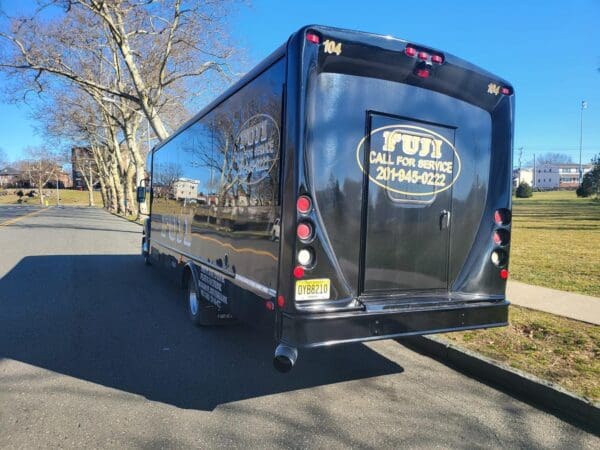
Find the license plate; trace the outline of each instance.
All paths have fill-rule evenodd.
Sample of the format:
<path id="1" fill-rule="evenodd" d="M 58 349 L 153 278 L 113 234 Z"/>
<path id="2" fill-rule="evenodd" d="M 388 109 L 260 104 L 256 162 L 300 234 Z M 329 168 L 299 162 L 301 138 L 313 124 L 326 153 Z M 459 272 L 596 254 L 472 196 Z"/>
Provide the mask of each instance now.
<path id="1" fill-rule="evenodd" d="M 295 300 L 325 300 L 330 298 L 330 279 L 313 279 L 311 280 L 300 280 L 296 281 L 295 294 Z"/>

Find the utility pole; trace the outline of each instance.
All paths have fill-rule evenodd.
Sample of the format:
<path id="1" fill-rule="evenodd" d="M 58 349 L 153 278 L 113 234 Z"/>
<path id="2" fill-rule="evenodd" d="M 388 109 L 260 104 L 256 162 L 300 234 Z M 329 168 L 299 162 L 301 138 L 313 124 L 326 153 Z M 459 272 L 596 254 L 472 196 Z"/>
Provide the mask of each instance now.
<path id="1" fill-rule="evenodd" d="M 581 185 L 583 180 L 582 161 L 582 144 L 583 122 L 583 110 L 587 108 L 587 101 L 583 100 L 581 103 L 580 118 L 580 128 L 579 151 L 579 184 Z"/>
<path id="2" fill-rule="evenodd" d="M 534 152 L 533 157 L 533 173 L 532 184 L 534 188 L 536 184 L 536 155 Z"/>
<path id="3" fill-rule="evenodd" d="M 521 182 L 521 173 L 522 161 L 523 147 L 520 147 L 519 150 L 519 170 L 518 183 L 520 186 Z"/>

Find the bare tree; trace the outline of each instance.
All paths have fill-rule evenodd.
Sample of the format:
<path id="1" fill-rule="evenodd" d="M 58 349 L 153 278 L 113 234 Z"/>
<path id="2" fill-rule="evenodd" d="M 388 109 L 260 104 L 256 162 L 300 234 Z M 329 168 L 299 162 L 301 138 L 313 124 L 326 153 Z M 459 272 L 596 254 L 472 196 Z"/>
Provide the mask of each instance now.
<path id="1" fill-rule="evenodd" d="M 22 162 L 22 167 L 31 185 L 37 189 L 40 202 L 40 204 L 44 204 L 44 196 L 43 189 L 48 182 L 57 178 L 61 170 L 60 162 L 61 158 L 59 154 L 53 151 L 43 147 L 30 147 L 26 149 L 27 159 Z"/>
<path id="2" fill-rule="evenodd" d="M 234 52 L 225 26 L 229 0 L 215 0 L 210 2 L 175 0 L 164 0 L 160 2 L 140 2 L 136 0 L 113 0 L 109 2 L 98 0 L 40 0 L 38 9 L 32 17 L 12 18 L 0 31 L 0 37 L 7 43 L 0 66 L 9 71 L 26 72 L 33 83 L 42 89 L 41 78 L 46 75 L 53 75 L 106 96 L 124 99 L 142 110 L 159 140 L 168 136 L 165 120 L 160 113 L 166 98 L 172 97 L 180 86 L 195 84 L 195 91 L 202 90 L 206 75 L 214 73 L 227 76 L 229 72 L 228 63 Z M 116 85 L 97 73 L 99 63 L 111 68 L 121 81 Z M 54 19 L 42 18 L 41 11 L 47 8 L 59 8 L 63 11 Z"/>
<path id="3" fill-rule="evenodd" d="M 8 162 L 8 158 L 6 152 L 3 148 L 0 147 L 0 167 L 4 167 Z"/>
<path id="4" fill-rule="evenodd" d="M 77 115 L 77 129 L 87 135 L 87 144 L 77 137 L 77 144 L 91 147 L 96 160 L 102 193 L 108 207 L 120 213 L 136 212 L 134 190 L 145 175 L 145 146 L 139 145 L 147 127 L 139 127 L 144 116 L 160 141 L 167 137 L 169 128 L 174 128 L 189 116 L 184 107 L 191 100 L 206 93 L 213 83 L 229 79 L 229 64 L 234 54 L 226 26 L 226 13 L 233 0 L 215 0 L 208 2 L 197 0 L 170 0 L 142 2 L 135 0 L 38 0 L 36 10 L 26 17 L 5 17 L 0 24 L 0 67 L 15 83 L 7 89 L 22 94 L 34 89 L 41 93 L 55 93 L 52 109 L 64 102 L 70 103 L 70 112 L 65 118 Z M 83 93 L 88 97 L 85 101 L 76 91 Z M 45 14 L 46 9 L 51 9 L 53 14 Z"/>
<path id="5" fill-rule="evenodd" d="M 572 163 L 572 157 L 566 154 L 560 153 L 547 152 L 543 154 L 536 157 L 536 165 L 551 164 L 561 164 Z"/>
<path id="6" fill-rule="evenodd" d="M 89 206 L 94 206 L 94 197 L 93 192 L 95 184 L 99 178 L 97 165 L 93 155 L 93 151 L 91 147 L 74 147 L 72 150 L 72 163 L 75 170 L 81 177 L 88 192 L 88 200 Z"/>

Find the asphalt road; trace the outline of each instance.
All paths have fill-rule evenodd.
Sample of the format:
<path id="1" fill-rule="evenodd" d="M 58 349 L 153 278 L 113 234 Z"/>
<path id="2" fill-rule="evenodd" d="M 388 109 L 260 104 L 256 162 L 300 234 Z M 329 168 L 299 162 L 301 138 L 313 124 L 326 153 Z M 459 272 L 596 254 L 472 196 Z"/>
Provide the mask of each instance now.
<path id="1" fill-rule="evenodd" d="M 0 205 L 0 225 L 7 222 L 11 221 L 16 218 L 26 215 L 42 208 L 40 206 L 18 205 Z"/>
<path id="2" fill-rule="evenodd" d="M 175 286 L 154 268 L 145 267 L 138 255 L 140 227 L 97 209 L 51 208 L 0 228 L 0 448 L 64 447 L 73 448 L 160 447 L 272 447 L 463 448 L 486 447 L 529 448 L 600 448 L 600 439 L 531 406 L 462 375 L 395 342 L 387 341 L 302 352 L 296 368 L 288 376 L 277 373 L 271 368 L 272 342 L 244 325 L 202 330 L 188 324 L 185 307 Z"/>

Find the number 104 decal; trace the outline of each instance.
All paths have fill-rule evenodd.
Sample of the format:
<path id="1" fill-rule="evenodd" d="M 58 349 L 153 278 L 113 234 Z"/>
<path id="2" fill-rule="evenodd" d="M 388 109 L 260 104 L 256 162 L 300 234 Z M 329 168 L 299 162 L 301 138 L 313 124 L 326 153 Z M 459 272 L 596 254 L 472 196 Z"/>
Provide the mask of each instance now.
<path id="1" fill-rule="evenodd" d="M 327 39 L 329 40 L 325 40 L 323 44 L 324 48 L 324 52 L 330 54 L 335 54 L 339 56 L 342 52 L 342 46 L 341 42 L 337 42 Z"/>

